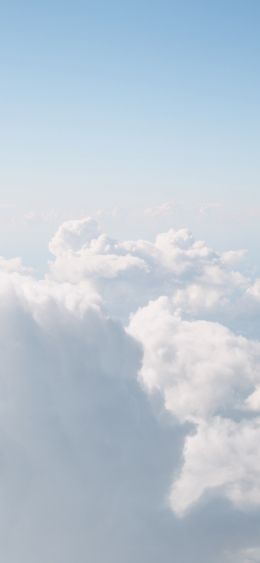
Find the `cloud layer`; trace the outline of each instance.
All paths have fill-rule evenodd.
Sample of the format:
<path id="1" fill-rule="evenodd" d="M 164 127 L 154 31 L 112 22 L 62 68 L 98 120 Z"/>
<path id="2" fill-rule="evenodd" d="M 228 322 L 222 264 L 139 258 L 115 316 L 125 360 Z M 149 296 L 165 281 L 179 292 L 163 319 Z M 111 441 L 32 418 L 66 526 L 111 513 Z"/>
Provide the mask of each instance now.
<path id="1" fill-rule="evenodd" d="M 49 244 L 53 256 L 44 279 L 37 279 L 17 260 L 0 259 L 0 343 L 1 351 L 0 406 L 0 495 L 0 535 L 3 559 L 8 563 L 91 561 L 152 563 L 161 559 L 167 563 L 173 560 L 222 563 L 225 553 L 252 553 L 255 544 L 253 531 L 259 524 L 260 502 L 260 459 L 258 449 L 260 434 L 260 399 L 259 282 L 242 269 L 244 251 L 216 252 L 185 229 L 159 234 L 154 241 L 116 241 L 101 232 L 93 219 L 87 218 L 62 224 Z M 240 545 L 224 525 L 227 518 L 233 518 L 234 529 L 243 529 Z M 205 540 L 197 541 L 208 521 L 212 524 Z M 244 525 L 250 512 L 251 536 Z"/>
<path id="2" fill-rule="evenodd" d="M 136 375 L 141 362 L 141 347 L 127 334 L 119 323 L 108 318 L 102 311 L 94 295 L 73 286 L 58 286 L 45 282 L 38 282 L 19 274 L 1 279 L 0 332 L 1 351 L 0 410 L 1 497 L 0 518 L 1 554 L 6 562 L 26 561 L 55 562 L 84 561 L 89 558 L 93 561 L 131 561 L 135 555 L 139 538 L 143 545 L 140 556 L 145 560 L 157 560 L 150 554 L 151 544 L 146 539 L 146 525 L 159 519 L 166 498 L 173 456 L 169 449 L 170 433 L 159 424 L 147 399 L 137 383 Z M 159 549 L 164 553 L 163 542 L 160 538 Z M 130 552 L 125 554 L 125 544 Z"/>

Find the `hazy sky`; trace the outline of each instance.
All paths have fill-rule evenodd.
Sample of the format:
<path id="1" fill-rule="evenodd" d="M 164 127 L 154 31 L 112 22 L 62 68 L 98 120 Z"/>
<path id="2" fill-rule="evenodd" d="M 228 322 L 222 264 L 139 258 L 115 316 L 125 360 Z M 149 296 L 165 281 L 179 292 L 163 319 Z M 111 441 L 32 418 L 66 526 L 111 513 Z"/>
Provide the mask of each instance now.
<path id="1" fill-rule="evenodd" d="M 1 74 L 1 196 L 0 207 L 1 220 L 10 236 L 3 235 L 2 252 L 16 253 L 13 238 L 18 234 L 29 247 L 32 240 L 49 239 L 41 234 L 48 229 L 40 224 L 39 215 L 45 214 L 45 220 L 58 215 L 67 218 L 77 217 L 81 212 L 113 207 L 144 208 L 174 200 L 186 209 L 183 217 L 179 212 L 173 220 L 194 228 L 199 236 L 210 236 L 214 243 L 225 244 L 225 237 L 232 237 L 235 245 L 254 247 L 260 208 L 259 171 L 259 116 L 258 105 L 260 84 L 259 61 L 260 52 L 259 27 L 260 6 L 258 1 L 184 1 L 92 2 L 75 0 L 75 2 L 2 2 L 0 24 Z M 194 221 L 194 206 L 211 202 L 220 204 L 226 210 L 205 225 L 202 220 Z M 22 222 L 33 214 L 37 215 L 37 227 L 27 229 Z M 127 220 L 118 221 L 113 217 L 113 227 L 118 237 Z M 144 235 L 149 233 L 149 227 L 143 226 Z M 55 228 L 51 225 L 48 236 Z"/>

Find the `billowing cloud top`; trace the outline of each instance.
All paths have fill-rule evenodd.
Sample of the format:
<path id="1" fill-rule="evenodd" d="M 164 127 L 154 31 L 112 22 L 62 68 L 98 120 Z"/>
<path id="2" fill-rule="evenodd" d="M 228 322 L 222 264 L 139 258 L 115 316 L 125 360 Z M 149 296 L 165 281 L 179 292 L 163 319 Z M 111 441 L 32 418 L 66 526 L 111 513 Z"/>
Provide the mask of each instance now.
<path id="1" fill-rule="evenodd" d="M 64 222 L 49 244 L 53 257 L 43 280 L 36 279 L 19 259 L 0 259 L 0 347 L 1 351 L 0 408 L 1 504 L 0 551 L 6 563 L 86 562 L 143 563 L 178 561 L 200 563 L 256 560 L 260 509 L 260 380 L 259 281 L 242 272 L 243 251 L 216 252 L 185 229 L 159 234 L 154 241 L 116 241 L 101 232 L 93 218 Z"/>

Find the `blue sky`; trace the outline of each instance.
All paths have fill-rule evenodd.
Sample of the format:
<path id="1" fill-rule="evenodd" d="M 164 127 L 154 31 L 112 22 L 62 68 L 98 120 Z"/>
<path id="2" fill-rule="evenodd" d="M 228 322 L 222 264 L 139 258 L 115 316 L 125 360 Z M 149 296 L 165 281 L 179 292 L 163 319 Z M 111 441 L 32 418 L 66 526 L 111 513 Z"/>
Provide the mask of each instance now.
<path id="1" fill-rule="evenodd" d="M 259 46 L 259 2 L 167 1 L 145 2 L 10 2 L 1 4 L 0 42 L 1 46 L 1 187 L 2 215 L 6 217 L 6 207 L 15 208 L 15 217 L 44 209 L 47 214 L 52 208 L 69 217 L 82 211 L 118 205 L 126 207 L 157 205 L 173 199 L 187 206 L 209 202 L 219 202 L 230 210 L 235 207 L 243 217 L 230 228 L 224 227 L 226 237 L 233 235 L 235 245 L 242 245 L 241 228 L 247 246 L 251 246 L 256 234 L 258 216 L 253 218 L 250 210 L 260 208 L 259 173 Z M 215 218 L 215 227 L 197 228 L 193 220 L 193 212 L 187 212 L 188 226 L 198 230 L 197 234 L 207 236 L 224 244 L 219 227 L 219 219 Z M 20 227 L 12 227 L 9 244 Z M 40 238 L 41 226 L 35 235 Z"/>

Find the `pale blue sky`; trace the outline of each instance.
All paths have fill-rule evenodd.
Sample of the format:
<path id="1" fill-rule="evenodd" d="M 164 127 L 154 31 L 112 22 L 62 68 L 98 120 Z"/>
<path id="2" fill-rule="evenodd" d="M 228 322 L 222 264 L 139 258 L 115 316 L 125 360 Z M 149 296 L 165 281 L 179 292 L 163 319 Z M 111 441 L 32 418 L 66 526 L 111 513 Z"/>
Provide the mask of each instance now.
<path id="1" fill-rule="evenodd" d="M 227 208 L 230 220 L 224 220 L 224 239 L 234 244 L 252 246 L 257 232 L 258 210 L 260 216 L 259 166 L 259 103 L 260 77 L 259 68 L 260 48 L 259 27 L 260 5 L 257 0 L 183 1 L 73 1 L 37 1 L 1 2 L 0 34 L 1 72 L 1 170 L 0 174 L 1 206 L 0 214 L 5 222 L 6 252 L 20 250 L 16 237 L 30 245 L 31 231 L 26 234 L 18 219 L 23 214 L 54 211 L 63 216 L 75 216 L 84 209 L 108 208 L 118 205 L 128 208 L 153 206 L 172 199 L 188 207 L 206 202 L 219 202 Z M 187 214 L 188 227 L 197 228 L 198 234 L 224 245 L 219 218 L 213 217 L 204 230 L 199 219 L 195 226 L 193 208 Z M 34 225 L 34 236 L 40 240 L 44 227 Z M 234 221 L 233 206 L 246 220 Z M 0 254 L 5 251 L 3 242 Z"/>

